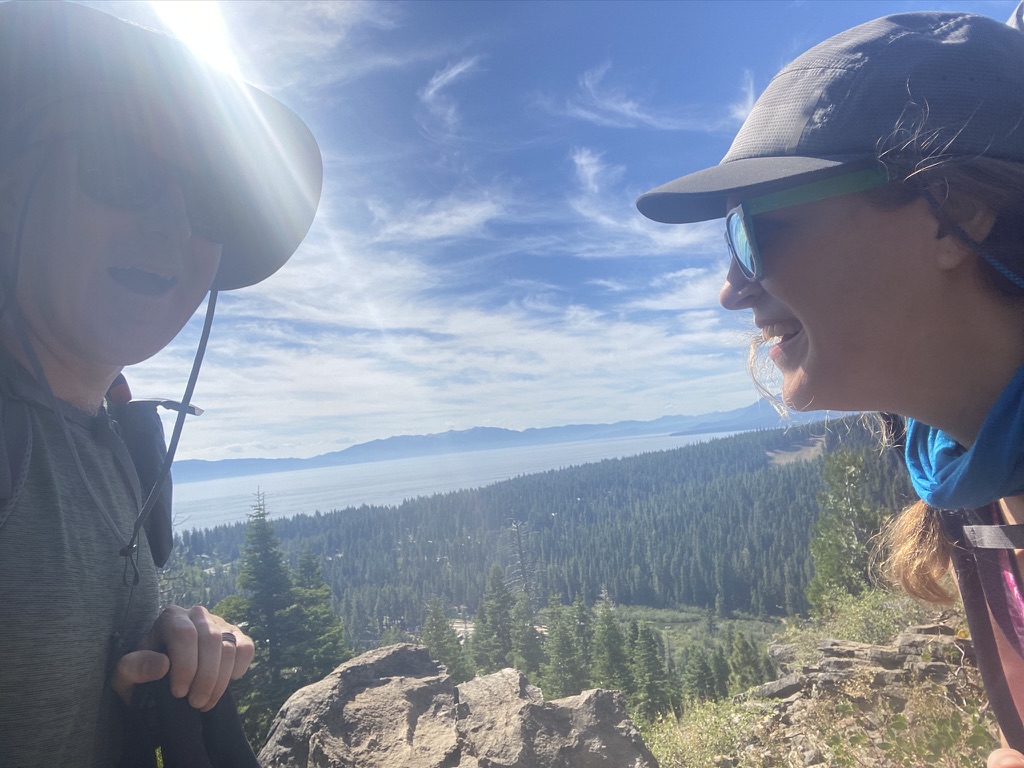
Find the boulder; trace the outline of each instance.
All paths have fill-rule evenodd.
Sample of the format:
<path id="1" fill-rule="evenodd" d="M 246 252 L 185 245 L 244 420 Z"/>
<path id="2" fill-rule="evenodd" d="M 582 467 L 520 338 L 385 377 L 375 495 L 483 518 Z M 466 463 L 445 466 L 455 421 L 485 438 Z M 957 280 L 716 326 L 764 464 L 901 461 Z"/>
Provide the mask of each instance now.
<path id="1" fill-rule="evenodd" d="M 621 693 L 596 689 L 546 703 L 540 691 L 515 670 L 507 669 L 455 686 L 442 667 L 430 660 L 426 647 L 402 644 L 374 650 L 343 664 L 324 679 L 293 694 L 278 713 L 258 760 L 264 768 L 535 768 L 658 768 L 627 713 Z"/>

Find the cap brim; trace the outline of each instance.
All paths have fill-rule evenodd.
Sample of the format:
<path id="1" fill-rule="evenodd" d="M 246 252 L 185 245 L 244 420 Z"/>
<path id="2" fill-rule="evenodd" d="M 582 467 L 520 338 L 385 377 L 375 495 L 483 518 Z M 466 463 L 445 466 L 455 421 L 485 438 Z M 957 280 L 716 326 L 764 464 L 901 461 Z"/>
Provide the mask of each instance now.
<path id="1" fill-rule="evenodd" d="M 303 121 L 283 104 L 262 91 L 203 64 L 176 38 L 120 20 L 104 12 L 73 3 L 59 2 L 11 2 L 0 4 L 0 100 L 9 115 L 19 105 L 44 96 L 71 97 L 94 93 L 111 94 L 121 106 L 138 104 L 141 111 L 154 107 L 180 125 L 201 152 L 204 168 L 229 200 L 227 207 L 232 213 L 230 235 L 223 244 L 221 263 L 213 288 L 227 290 L 252 285 L 273 274 L 290 258 L 308 231 L 318 206 L 322 184 L 322 160 L 316 141 Z"/>
<path id="2" fill-rule="evenodd" d="M 823 158 L 790 156 L 777 157 L 759 157 L 734 160 L 681 177 L 649 191 L 638 198 L 636 204 L 639 211 L 648 218 L 662 223 L 688 223 L 705 221 L 726 216 L 729 198 L 758 195 L 876 163 L 876 159 L 857 156 Z"/>

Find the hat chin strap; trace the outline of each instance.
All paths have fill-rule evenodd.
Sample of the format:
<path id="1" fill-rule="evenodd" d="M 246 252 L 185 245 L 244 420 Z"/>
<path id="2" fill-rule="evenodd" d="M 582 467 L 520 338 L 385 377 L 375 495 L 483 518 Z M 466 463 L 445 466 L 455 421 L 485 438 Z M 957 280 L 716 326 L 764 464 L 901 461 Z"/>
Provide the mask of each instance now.
<path id="1" fill-rule="evenodd" d="M 165 459 L 152 489 L 135 521 L 131 537 L 127 545 L 120 553 L 129 560 L 133 571 L 132 586 L 139 583 L 139 571 L 136 563 L 137 541 L 143 526 L 158 501 L 160 492 L 168 477 L 186 417 L 192 410 L 191 401 L 207 346 L 215 313 L 218 291 L 210 289 L 203 328 L 186 388 L 179 403 L 163 403 L 164 406 L 177 411 L 175 422 L 168 445 Z"/>

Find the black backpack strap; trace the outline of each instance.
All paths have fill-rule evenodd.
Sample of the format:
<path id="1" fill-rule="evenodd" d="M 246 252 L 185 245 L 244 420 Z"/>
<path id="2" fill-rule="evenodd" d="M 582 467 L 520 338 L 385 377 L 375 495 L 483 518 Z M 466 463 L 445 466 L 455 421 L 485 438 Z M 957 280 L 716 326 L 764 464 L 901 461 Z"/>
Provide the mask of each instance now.
<path id="1" fill-rule="evenodd" d="M 977 663 L 993 711 L 1007 744 L 1018 751 L 1024 751 L 1024 725 L 1005 676 L 994 632 L 994 624 L 998 624 L 1007 637 L 1013 637 L 1014 630 L 1009 617 L 1004 586 L 1001 582 L 1000 549 L 1012 549 L 1024 526 L 1005 526 L 991 523 L 999 515 L 993 506 L 976 510 L 939 511 L 940 519 L 945 532 L 956 542 L 952 552 L 952 561 L 971 636 L 975 646 Z"/>
<path id="2" fill-rule="evenodd" d="M 122 469 L 134 480 L 136 476 L 141 496 L 140 505 L 145 502 L 157 481 L 167 454 L 163 425 L 156 409 L 166 401 L 158 400 L 131 400 L 131 394 L 124 376 L 119 374 L 108 392 L 107 405 L 116 424 L 122 446 L 112 445 L 112 449 L 120 462 L 130 465 Z M 167 562 L 173 545 L 172 520 L 172 483 L 169 475 L 161 487 L 154 507 L 144 522 L 144 528 L 154 562 L 159 568 Z"/>
<path id="3" fill-rule="evenodd" d="M 973 548 L 990 549 L 1024 549 L 1024 524 L 1008 525 L 963 525 L 964 538 Z"/>

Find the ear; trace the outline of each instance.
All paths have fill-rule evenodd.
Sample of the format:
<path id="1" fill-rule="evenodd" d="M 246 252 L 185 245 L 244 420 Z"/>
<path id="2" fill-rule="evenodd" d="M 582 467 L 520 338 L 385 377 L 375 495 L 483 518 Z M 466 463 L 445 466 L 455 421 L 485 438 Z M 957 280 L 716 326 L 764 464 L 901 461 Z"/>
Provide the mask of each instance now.
<path id="1" fill-rule="evenodd" d="M 986 206 L 974 201 L 957 200 L 947 202 L 944 211 L 951 222 L 955 223 L 974 244 L 980 244 L 989 236 L 997 219 L 997 215 Z M 937 252 L 938 264 L 942 269 L 952 269 L 963 263 L 965 259 L 973 258 L 974 250 L 969 243 L 965 243 L 960 235 L 947 226 L 940 226 L 940 247 Z"/>

